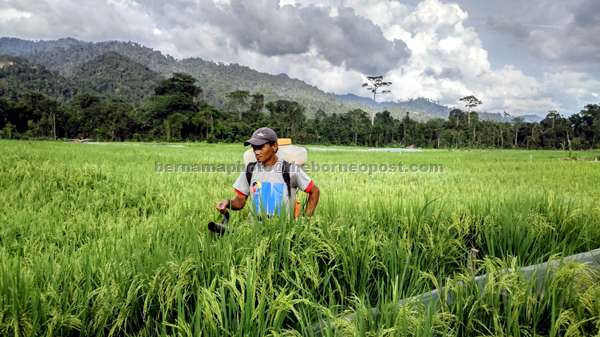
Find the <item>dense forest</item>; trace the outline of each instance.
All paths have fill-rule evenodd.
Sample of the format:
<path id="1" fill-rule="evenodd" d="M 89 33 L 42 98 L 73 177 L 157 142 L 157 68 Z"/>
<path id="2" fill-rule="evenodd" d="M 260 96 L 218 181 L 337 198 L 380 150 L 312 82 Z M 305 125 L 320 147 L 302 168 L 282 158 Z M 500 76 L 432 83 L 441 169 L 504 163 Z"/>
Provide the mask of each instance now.
<path id="1" fill-rule="evenodd" d="M 73 46 L 85 44 L 85 42 L 70 38 L 61 38 L 63 39 L 44 41 L 46 40 L 33 41 L 18 39 L 19 38 L 2 37 L 0 40 L 0 48 L 1 54 L 15 56 L 25 55 L 28 54 L 57 49 L 65 49 Z"/>
<path id="2" fill-rule="evenodd" d="M 427 148 L 497 148 L 564 149 L 582 150 L 600 147 L 600 106 L 595 104 L 586 105 L 581 112 L 566 118 L 553 110 L 539 123 L 525 121 L 521 118 L 514 118 L 509 122 L 480 120 L 478 112 L 465 112 L 459 109 L 450 110 L 448 118 L 434 118 L 420 123 L 408 112 L 401 118 L 394 118 L 388 110 L 376 114 L 373 126 L 367 112 L 361 109 L 354 109 L 341 113 L 319 110 L 312 116 L 307 115 L 307 107 L 293 100 L 268 100 L 261 91 L 233 90 L 224 95 L 223 108 L 210 105 L 203 97 L 204 87 L 199 86 L 196 78 L 184 73 L 176 73 L 165 79 L 147 67 L 127 59 L 116 53 L 105 53 L 94 58 L 90 64 L 81 63 L 70 78 L 22 58 L 9 56 L 0 56 L 0 137 L 8 139 L 91 139 L 99 141 L 155 141 L 178 142 L 182 141 L 241 142 L 249 137 L 256 128 L 263 126 L 271 127 L 282 137 L 291 137 L 295 143 L 305 144 L 382 146 L 411 146 Z"/>
<path id="3" fill-rule="evenodd" d="M 177 72 L 189 74 L 198 80 L 197 84 L 203 88 L 202 99 L 209 104 L 217 108 L 226 108 L 228 100 L 226 96 L 229 92 L 240 90 L 262 93 L 267 101 L 288 100 L 296 101 L 305 107 L 307 117 L 314 117 L 319 110 L 341 114 L 358 108 L 368 110 L 372 108 L 370 99 L 352 97 L 327 93 L 298 79 L 291 78 L 285 74 L 275 75 L 262 73 L 242 65 L 208 61 L 200 58 L 190 58 L 179 60 L 134 42 L 110 41 L 95 43 L 88 43 L 71 39 L 64 39 L 53 41 L 29 41 L 16 39 L 0 38 L 0 54 L 24 57 L 33 64 L 44 65 L 47 69 L 56 71 L 62 76 L 69 78 L 77 76 L 77 70 L 86 63 L 91 62 L 109 52 L 116 53 L 166 78 Z M 447 118 L 450 109 L 424 98 L 418 98 L 401 102 L 387 102 L 377 105 L 380 111 L 384 106 L 396 118 L 402 118 L 409 110 L 413 119 L 421 121 L 438 117 Z M 365 96 L 370 94 L 365 89 Z M 358 88 L 362 83 L 357 83 Z"/>

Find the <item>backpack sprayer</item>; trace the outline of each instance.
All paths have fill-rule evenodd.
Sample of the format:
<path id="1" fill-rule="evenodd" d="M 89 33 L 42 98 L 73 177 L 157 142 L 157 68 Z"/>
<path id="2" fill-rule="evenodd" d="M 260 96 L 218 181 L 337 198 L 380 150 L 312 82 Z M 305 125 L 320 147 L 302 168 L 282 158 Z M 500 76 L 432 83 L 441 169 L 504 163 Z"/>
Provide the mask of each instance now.
<path id="1" fill-rule="evenodd" d="M 297 165 L 301 167 L 307 162 L 307 150 L 304 148 L 292 145 L 291 139 L 287 138 L 280 138 L 277 143 L 279 147 L 276 156 L 282 159 L 286 162 Z M 221 224 L 214 222 L 210 222 L 207 228 L 211 231 L 219 234 L 219 236 L 227 232 L 227 226 L 230 216 L 228 212 L 224 213 L 225 217 Z M 243 157 L 245 165 L 248 169 L 249 165 L 253 169 L 256 162 L 256 158 L 252 149 L 245 151 Z M 289 192 L 288 195 L 291 201 L 291 193 L 297 193 L 296 189 L 292 192 L 290 184 L 289 171 L 282 172 Z M 294 217 L 299 217 L 301 209 L 300 203 L 297 199 L 294 206 Z M 251 180 L 252 170 L 249 170 L 246 174 L 249 186 Z"/>

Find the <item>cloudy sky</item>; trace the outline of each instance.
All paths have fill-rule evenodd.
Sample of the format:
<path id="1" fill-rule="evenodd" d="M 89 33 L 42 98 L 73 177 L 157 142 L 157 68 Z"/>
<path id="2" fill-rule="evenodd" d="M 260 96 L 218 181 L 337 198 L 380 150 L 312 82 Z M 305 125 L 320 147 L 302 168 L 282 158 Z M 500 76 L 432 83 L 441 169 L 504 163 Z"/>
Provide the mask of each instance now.
<path id="1" fill-rule="evenodd" d="M 125 0 L 0 0 L 0 35 L 28 39 L 51 39 L 71 37 L 87 41 L 121 40 L 138 42 L 178 58 L 197 57 L 209 60 L 243 64 L 260 71 L 276 74 L 285 73 L 329 92 L 369 95 L 361 85 L 366 75 L 384 75 L 392 84 L 392 93 L 380 97 L 386 100 L 426 97 L 451 106 L 464 107 L 457 99 L 473 94 L 485 103 L 477 109 L 492 112 L 507 112 L 514 115 L 533 114 L 544 116 L 550 109 L 566 115 L 578 112 L 587 103 L 600 103 L 600 0 L 594 0 L 460 0 L 456 1 L 430 0 Z"/>

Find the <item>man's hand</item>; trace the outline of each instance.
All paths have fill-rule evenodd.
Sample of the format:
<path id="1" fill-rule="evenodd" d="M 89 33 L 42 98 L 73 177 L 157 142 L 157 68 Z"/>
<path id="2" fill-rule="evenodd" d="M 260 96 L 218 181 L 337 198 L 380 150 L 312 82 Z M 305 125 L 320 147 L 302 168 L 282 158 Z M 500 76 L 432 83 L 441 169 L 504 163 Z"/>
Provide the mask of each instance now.
<path id="1" fill-rule="evenodd" d="M 224 214 L 226 213 L 230 203 L 230 200 L 226 199 L 217 202 L 216 207 L 218 211 L 222 214 Z"/>
<path id="2" fill-rule="evenodd" d="M 313 183 L 312 187 L 309 193 L 309 198 L 308 196 L 307 205 L 305 212 L 306 217 L 311 217 L 318 203 L 319 198 L 320 194 L 320 191 L 317 185 Z"/>
<path id="3" fill-rule="evenodd" d="M 233 210 L 239 210 L 243 209 L 246 203 L 247 196 L 243 195 L 237 195 L 236 197 L 230 200 L 228 199 L 224 199 L 216 203 L 216 207 L 218 211 L 222 214 L 226 214 L 228 209 Z"/>

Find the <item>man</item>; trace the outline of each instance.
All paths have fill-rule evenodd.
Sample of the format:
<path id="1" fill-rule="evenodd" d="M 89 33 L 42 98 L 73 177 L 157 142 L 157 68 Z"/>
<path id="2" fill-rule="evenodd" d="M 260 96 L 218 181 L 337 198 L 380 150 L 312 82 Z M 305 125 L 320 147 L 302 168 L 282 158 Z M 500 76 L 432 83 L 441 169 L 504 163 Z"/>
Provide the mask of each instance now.
<path id="1" fill-rule="evenodd" d="M 265 212 L 269 215 L 279 214 L 284 206 L 288 214 L 293 214 L 295 202 L 296 187 L 309 194 L 305 215 L 310 217 L 317 205 L 320 193 L 319 189 L 309 177 L 298 166 L 291 164 L 288 168 L 289 176 L 289 186 L 286 186 L 284 164 L 283 160 L 278 158 L 276 154 L 278 149 L 278 138 L 275 132 L 271 129 L 264 127 L 254 132 L 251 139 L 245 142 L 243 146 L 252 145 L 257 162 L 255 165 L 250 164 L 239 176 L 233 185 L 236 196 L 232 200 L 227 199 L 217 202 L 216 207 L 221 214 L 227 213 L 227 209 L 236 210 L 244 209 L 248 195 L 253 202 L 252 211 L 258 214 Z M 251 169 L 250 184 L 248 180 L 249 176 L 245 171 Z"/>

